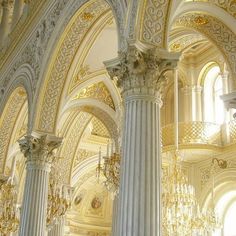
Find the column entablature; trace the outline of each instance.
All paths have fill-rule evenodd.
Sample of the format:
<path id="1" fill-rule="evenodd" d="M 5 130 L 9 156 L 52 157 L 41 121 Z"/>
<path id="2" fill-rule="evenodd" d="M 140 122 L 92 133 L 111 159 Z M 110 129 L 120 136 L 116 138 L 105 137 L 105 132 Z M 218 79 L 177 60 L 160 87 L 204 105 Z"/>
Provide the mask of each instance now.
<path id="1" fill-rule="evenodd" d="M 166 51 L 162 49 L 149 49 L 145 51 L 141 50 L 135 45 L 129 45 L 127 52 L 120 52 L 118 57 L 112 60 L 105 62 L 106 67 L 110 76 L 112 79 L 117 78 L 117 86 L 121 88 L 123 96 L 126 97 L 130 95 L 136 95 L 143 94 L 153 96 L 157 95 L 161 93 L 161 89 L 166 81 L 164 74 L 166 71 L 171 70 L 177 67 L 178 62 L 180 54 L 178 53 L 171 53 Z"/>

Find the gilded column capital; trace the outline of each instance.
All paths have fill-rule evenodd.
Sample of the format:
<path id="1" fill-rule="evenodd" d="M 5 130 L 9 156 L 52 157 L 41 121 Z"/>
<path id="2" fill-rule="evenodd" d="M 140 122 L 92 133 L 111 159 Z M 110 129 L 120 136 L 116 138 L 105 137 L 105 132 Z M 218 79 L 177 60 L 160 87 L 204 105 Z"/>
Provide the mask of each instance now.
<path id="1" fill-rule="evenodd" d="M 135 89 L 140 91 L 144 89 L 147 93 L 159 91 L 165 81 L 164 73 L 169 70 L 176 69 L 180 54 L 178 53 L 170 53 L 162 49 L 153 49 L 141 50 L 135 45 L 130 45 L 126 52 L 120 52 L 117 58 L 105 62 L 105 65 L 109 74 L 112 79 L 116 78 L 117 86 L 121 88 L 123 93 L 125 93 L 130 90 L 134 91 Z"/>
<path id="2" fill-rule="evenodd" d="M 33 135 L 25 136 L 24 138 L 18 141 L 20 146 L 20 149 L 26 158 L 28 163 L 29 162 L 46 163 L 50 164 L 55 160 L 55 156 L 54 151 L 56 149 L 61 145 L 62 139 L 57 137 L 43 134 L 44 135 L 37 135 Z"/>

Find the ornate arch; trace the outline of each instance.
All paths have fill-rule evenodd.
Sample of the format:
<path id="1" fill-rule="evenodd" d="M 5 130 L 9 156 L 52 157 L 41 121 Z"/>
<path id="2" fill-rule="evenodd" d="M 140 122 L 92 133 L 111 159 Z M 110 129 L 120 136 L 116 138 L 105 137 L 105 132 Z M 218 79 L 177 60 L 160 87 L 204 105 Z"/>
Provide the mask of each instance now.
<path id="1" fill-rule="evenodd" d="M 2 172 L 4 172 L 8 155 L 9 147 L 13 133 L 16 128 L 15 126 L 18 119 L 20 119 L 19 115 L 23 107 L 27 106 L 26 112 L 28 113 L 27 119 L 30 120 L 29 118 L 32 117 L 33 90 L 32 81 L 34 80 L 35 76 L 34 72 L 32 68 L 29 64 L 22 64 L 15 72 L 12 77 L 8 85 L 5 89 L 4 95 L 1 100 L 0 109 L 2 112 L 0 115 L 0 167 L 2 168 Z M 31 124 L 27 122 L 29 128 Z M 23 120 L 19 122 L 24 122 Z"/>
<path id="2" fill-rule="evenodd" d="M 22 87 L 17 87 L 14 91 L 10 96 L 6 104 L 0 120 L 0 166 L 2 173 L 4 170 L 4 168 L 8 153 L 9 144 L 16 120 L 17 120 L 18 115 L 27 99 L 26 90 Z"/>
<path id="3" fill-rule="evenodd" d="M 66 79 L 70 64 L 81 43 L 89 30 L 93 27 L 94 23 L 105 14 L 111 10 L 110 6 L 103 0 L 97 1 L 89 1 L 80 8 L 72 18 L 68 24 L 62 36 L 60 41 L 56 47 L 53 54 L 54 54 L 51 58 L 51 62 L 46 70 L 44 82 L 40 88 L 42 92 L 39 96 L 39 105 L 36 112 L 38 119 L 36 120 L 35 129 L 45 132 L 51 133 L 55 132 L 56 121 L 57 117 L 59 104 L 63 89 Z"/>
<path id="4" fill-rule="evenodd" d="M 212 16 L 208 15 L 204 13 L 198 13 L 194 12 L 194 14 L 188 13 L 179 17 L 175 22 L 174 27 L 184 27 L 193 29 L 198 32 L 205 35 L 209 40 L 213 42 L 223 55 L 229 67 L 232 77 L 236 77 L 236 35 L 224 24 L 216 18 Z"/>

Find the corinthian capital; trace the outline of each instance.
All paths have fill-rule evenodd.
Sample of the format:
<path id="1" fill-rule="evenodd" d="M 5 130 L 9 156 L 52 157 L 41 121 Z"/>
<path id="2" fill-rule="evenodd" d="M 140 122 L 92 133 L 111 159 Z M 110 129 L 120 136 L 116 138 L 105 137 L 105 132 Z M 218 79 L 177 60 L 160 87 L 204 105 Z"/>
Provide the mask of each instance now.
<path id="1" fill-rule="evenodd" d="M 25 136 L 24 139 L 22 139 L 18 141 L 22 152 L 27 159 L 27 161 L 36 161 L 40 162 L 51 163 L 54 161 L 55 157 L 54 150 L 58 148 L 62 142 L 62 138 L 54 137 L 56 136 L 44 135 L 38 135 L 34 134 L 34 135 Z"/>
<path id="2" fill-rule="evenodd" d="M 123 89 L 123 91 L 128 90 L 134 88 L 140 88 L 144 87 L 156 89 L 159 89 L 160 85 L 164 79 L 164 73 L 169 70 L 174 69 L 177 65 L 179 59 L 180 53 L 170 53 L 164 50 L 160 49 L 149 49 L 144 51 L 139 49 L 136 45 L 131 45 L 126 52 L 121 52 L 118 57 L 112 60 L 104 62 L 111 79 L 116 78 L 117 80 L 117 85 Z"/>

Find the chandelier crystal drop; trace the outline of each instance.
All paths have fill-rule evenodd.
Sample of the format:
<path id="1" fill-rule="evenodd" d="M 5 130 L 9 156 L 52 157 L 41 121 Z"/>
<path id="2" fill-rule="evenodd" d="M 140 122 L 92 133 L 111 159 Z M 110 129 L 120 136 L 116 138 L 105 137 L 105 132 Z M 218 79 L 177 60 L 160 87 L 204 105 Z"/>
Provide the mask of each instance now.
<path id="1" fill-rule="evenodd" d="M 101 171 L 105 177 L 105 181 L 103 183 L 109 192 L 111 192 L 114 196 L 118 193 L 120 177 L 120 155 L 114 151 L 114 143 L 112 142 L 108 142 L 107 147 L 107 152 L 106 156 L 103 157 L 103 164 L 102 162 L 102 158 L 101 149 L 100 147 L 99 154 L 99 159 L 97 169 L 96 169 L 98 181 L 99 181 L 100 176 Z"/>
<path id="2" fill-rule="evenodd" d="M 210 233 L 214 232 L 216 229 L 221 227 L 221 222 L 219 218 L 216 213 L 214 206 L 207 210 L 200 209 L 199 204 L 196 199 L 195 190 L 193 186 L 189 184 L 187 176 L 186 176 L 178 163 L 179 157 L 178 153 L 176 152 L 173 158 L 173 163 L 171 166 L 169 175 L 168 175 L 162 179 L 162 201 L 163 205 L 162 212 L 162 220 L 163 232 L 165 236 L 196 236 L 200 235 L 202 236 L 206 236 Z M 214 197 L 212 194 L 212 202 Z"/>
<path id="3" fill-rule="evenodd" d="M 19 208 L 17 204 L 17 194 L 15 186 L 13 183 L 11 176 L 10 178 L 6 178 L 6 179 L 1 181 L 0 186 L 0 235 L 7 236 L 11 234 L 9 233 L 15 232 L 18 230 L 19 224 Z"/>
<path id="4" fill-rule="evenodd" d="M 64 185 L 60 184 L 58 173 L 54 170 L 57 168 L 54 168 L 51 173 L 51 177 L 49 181 L 48 200 L 47 215 L 47 224 L 49 228 L 51 226 L 58 221 L 60 217 L 64 216 L 71 205 L 72 190 L 71 187 Z"/>

